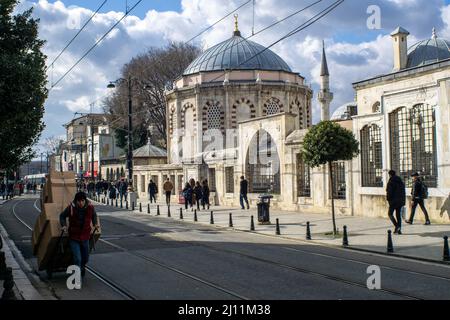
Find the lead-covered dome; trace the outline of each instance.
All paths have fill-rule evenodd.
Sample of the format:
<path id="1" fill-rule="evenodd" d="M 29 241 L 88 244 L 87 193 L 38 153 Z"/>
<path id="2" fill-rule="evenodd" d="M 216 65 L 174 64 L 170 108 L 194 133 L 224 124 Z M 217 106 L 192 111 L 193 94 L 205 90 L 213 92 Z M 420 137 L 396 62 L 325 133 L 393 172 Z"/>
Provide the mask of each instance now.
<path id="1" fill-rule="evenodd" d="M 424 40 L 419 42 L 415 44 L 409 48 L 408 53 L 407 68 L 411 68 L 437 62 L 443 60 L 450 58 L 450 42 L 442 38 L 438 38 L 434 29 L 431 39 Z"/>
<path id="2" fill-rule="evenodd" d="M 208 71 L 222 71 L 227 69 L 240 70 L 260 70 L 281 71 L 292 72 L 290 68 L 285 61 L 272 51 L 254 42 L 244 39 L 241 35 L 239 31 L 235 31 L 232 38 L 222 42 L 205 51 L 190 64 L 182 75 L 186 75 Z"/>

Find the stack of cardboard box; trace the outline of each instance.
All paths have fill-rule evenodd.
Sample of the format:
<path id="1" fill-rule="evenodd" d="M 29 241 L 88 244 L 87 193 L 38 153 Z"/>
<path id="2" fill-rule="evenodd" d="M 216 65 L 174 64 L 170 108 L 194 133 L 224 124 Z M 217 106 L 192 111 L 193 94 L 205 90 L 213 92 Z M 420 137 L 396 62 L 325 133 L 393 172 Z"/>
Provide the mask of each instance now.
<path id="1" fill-rule="evenodd" d="M 64 210 L 73 200 L 77 190 L 75 174 L 70 172 L 52 172 L 47 176 L 45 185 L 41 195 L 41 213 L 36 222 L 33 230 L 32 239 L 33 254 L 37 257 L 39 270 L 44 270 L 50 267 L 53 270 L 64 268 L 72 264 L 72 256 L 68 244 L 68 239 L 67 234 L 62 234 L 59 220 L 59 216 Z M 100 236 L 101 230 L 96 230 L 93 239 L 94 243 Z"/>

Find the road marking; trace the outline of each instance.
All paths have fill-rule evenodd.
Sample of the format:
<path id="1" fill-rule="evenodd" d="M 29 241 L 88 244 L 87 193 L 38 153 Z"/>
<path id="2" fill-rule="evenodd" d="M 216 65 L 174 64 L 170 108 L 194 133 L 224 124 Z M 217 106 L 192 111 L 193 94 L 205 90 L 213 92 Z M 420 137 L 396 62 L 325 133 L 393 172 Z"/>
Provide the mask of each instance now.
<path id="1" fill-rule="evenodd" d="M 31 231 L 32 229 L 29 225 L 25 223 L 22 219 L 18 217 L 15 211 L 16 206 L 20 203 L 21 203 L 26 200 L 21 200 L 19 201 L 12 207 L 13 215 L 24 225 Z"/>
<path id="2" fill-rule="evenodd" d="M 41 208 L 40 210 L 36 205 L 36 204 L 39 199 L 35 199 L 37 200 L 35 201 L 33 206 L 34 206 L 35 209 L 39 212 L 41 212 Z"/>

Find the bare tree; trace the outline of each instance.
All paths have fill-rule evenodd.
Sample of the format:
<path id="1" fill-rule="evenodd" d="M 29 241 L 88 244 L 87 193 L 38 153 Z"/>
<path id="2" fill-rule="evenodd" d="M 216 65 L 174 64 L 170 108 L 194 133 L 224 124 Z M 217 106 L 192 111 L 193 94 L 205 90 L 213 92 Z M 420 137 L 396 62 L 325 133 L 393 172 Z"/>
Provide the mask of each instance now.
<path id="1" fill-rule="evenodd" d="M 200 52 L 199 48 L 188 44 L 180 43 L 171 43 L 162 48 L 151 48 L 145 53 L 135 57 L 122 68 L 122 78 L 135 78 L 132 88 L 133 108 L 133 135 L 134 147 L 139 147 L 146 143 L 150 126 L 154 128 L 152 135 L 152 143 L 166 148 L 167 143 L 166 128 L 166 104 L 164 91 L 169 87 L 175 79 L 181 76 L 184 71 Z M 112 127 L 123 129 L 127 128 L 128 104 L 128 88 L 126 83 L 121 83 L 114 94 L 104 100 L 104 107 L 105 113 L 109 114 L 109 122 Z M 122 129 L 118 134 L 118 146 L 125 147 L 125 133 Z"/>

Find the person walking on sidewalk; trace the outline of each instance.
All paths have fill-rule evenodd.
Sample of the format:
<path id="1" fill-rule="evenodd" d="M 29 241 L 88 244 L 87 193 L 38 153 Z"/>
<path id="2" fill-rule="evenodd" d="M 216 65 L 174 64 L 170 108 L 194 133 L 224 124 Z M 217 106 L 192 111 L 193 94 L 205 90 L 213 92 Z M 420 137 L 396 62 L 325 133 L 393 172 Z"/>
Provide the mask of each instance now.
<path id="1" fill-rule="evenodd" d="M 210 194 L 210 190 L 209 188 L 207 179 L 204 179 L 202 185 L 202 206 L 204 211 L 205 209 L 205 205 L 207 205 L 207 209 L 209 210 L 210 206 L 209 198 Z"/>
<path id="2" fill-rule="evenodd" d="M 190 184 L 191 183 L 186 183 L 184 188 L 182 191 L 183 196 L 185 200 L 185 208 L 187 211 L 188 207 L 188 203 L 192 208 L 193 193 L 193 190 Z"/>
<path id="3" fill-rule="evenodd" d="M 156 200 L 157 186 L 153 181 L 154 180 L 150 180 L 149 184 L 148 185 L 148 190 L 150 203 L 152 203 L 154 201 L 156 204 Z"/>
<path id="4" fill-rule="evenodd" d="M 201 211 L 200 210 L 200 202 L 202 198 L 202 188 L 199 181 L 197 181 L 193 190 L 197 207 L 197 210 Z"/>
<path id="5" fill-rule="evenodd" d="M 395 170 L 390 170 L 389 173 L 390 178 L 388 182 L 386 190 L 387 192 L 387 200 L 389 204 L 388 216 L 394 225 L 395 228 L 394 233 L 397 234 L 402 234 L 401 229 L 401 221 L 402 223 L 401 215 L 401 211 L 403 206 L 405 206 L 406 200 L 405 184 L 399 176 L 397 176 Z M 396 214 L 396 217 L 394 217 L 394 210 Z"/>
<path id="6" fill-rule="evenodd" d="M 109 187 L 109 197 L 111 200 L 115 200 L 117 197 L 117 190 L 114 184 L 112 182 Z"/>
<path id="7" fill-rule="evenodd" d="M 411 193 L 412 199 L 411 206 L 412 204 L 411 214 L 409 219 L 405 222 L 409 224 L 413 224 L 414 217 L 417 206 L 419 205 L 423 212 L 425 216 L 425 225 L 431 225 L 429 218 L 424 202 L 424 199 L 428 198 L 428 189 L 419 176 L 418 172 L 412 174 L 413 180 L 413 184 Z"/>
<path id="8" fill-rule="evenodd" d="M 243 175 L 242 177 L 241 175 L 240 188 L 240 204 L 242 209 L 245 209 L 244 204 L 244 200 L 245 202 L 248 210 L 249 208 L 249 204 L 247 196 L 248 192 L 248 182 Z"/>
<path id="9" fill-rule="evenodd" d="M 77 192 L 73 201 L 60 215 L 60 222 L 63 232 L 68 232 L 69 236 L 69 243 L 73 256 L 73 264 L 78 266 L 81 271 L 81 275 L 85 276 L 85 267 L 89 259 L 89 242 L 91 235 L 91 222 L 94 228 L 99 228 L 96 212 L 93 205 L 88 201 L 85 192 Z M 67 229 L 67 218 L 69 221 L 69 226 Z"/>
<path id="10" fill-rule="evenodd" d="M 163 189 L 165 193 L 166 197 L 166 204 L 169 205 L 170 205 L 171 193 L 174 187 L 172 182 L 171 182 L 169 178 L 167 178 L 163 185 Z"/>

